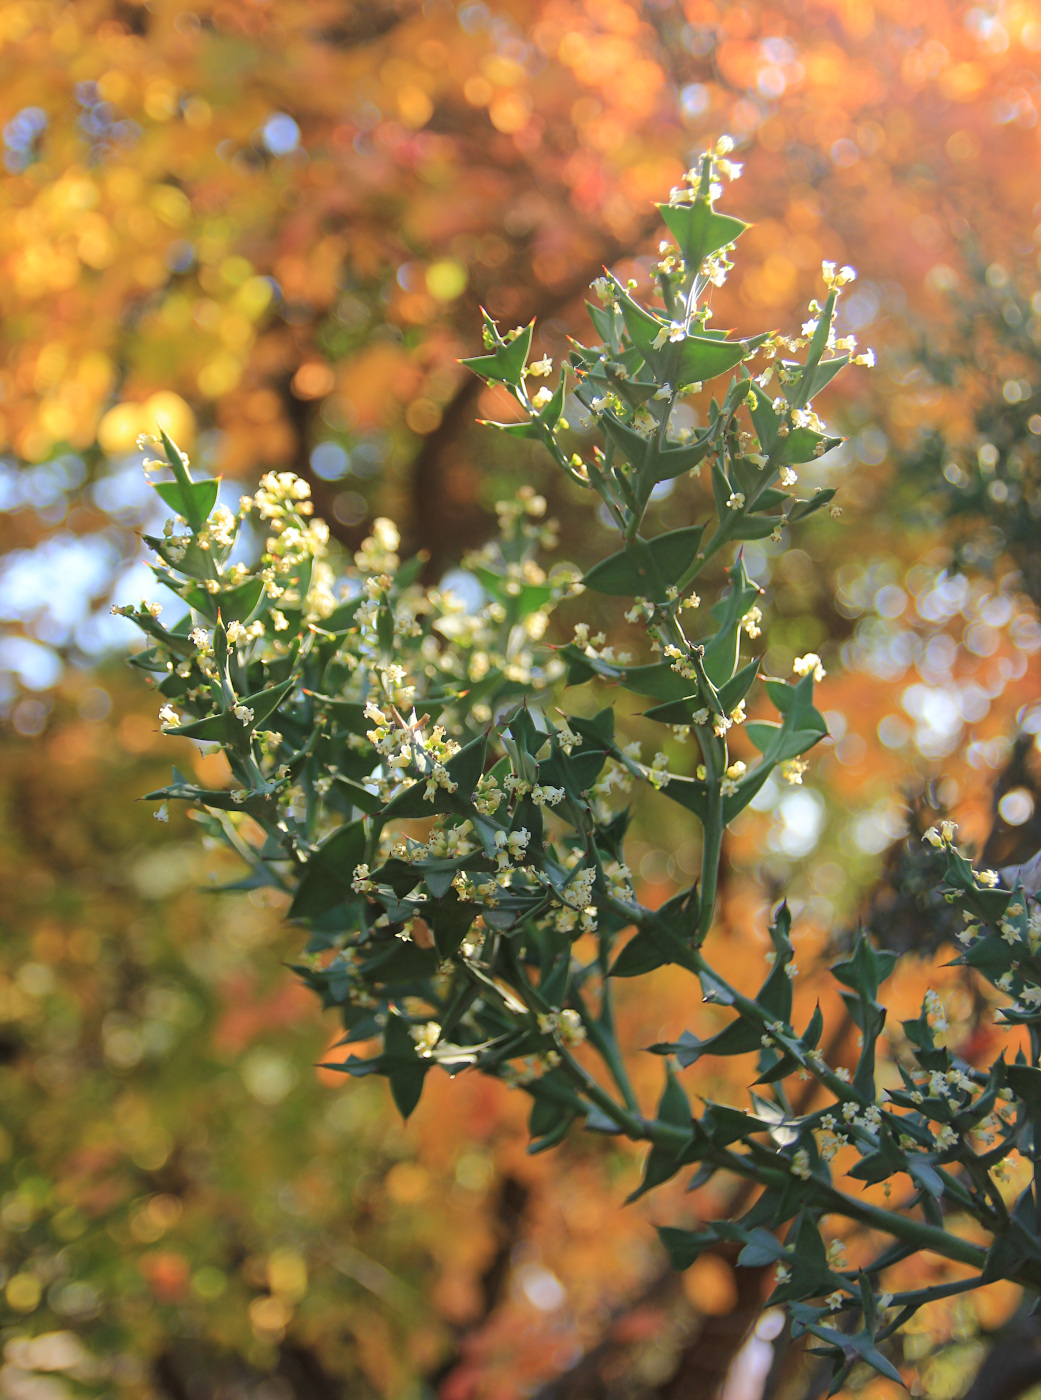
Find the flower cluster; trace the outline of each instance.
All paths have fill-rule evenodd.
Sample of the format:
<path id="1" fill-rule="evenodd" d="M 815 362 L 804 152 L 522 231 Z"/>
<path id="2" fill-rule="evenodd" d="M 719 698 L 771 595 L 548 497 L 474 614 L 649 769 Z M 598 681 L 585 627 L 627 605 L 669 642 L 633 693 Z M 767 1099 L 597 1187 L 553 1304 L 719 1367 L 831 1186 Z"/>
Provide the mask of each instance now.
<path id="1" fill-rule="evenodd" d="M 394 523 L 380 518 L 351 560 L 338 551 L 298 477 L 272 471 L 233 513 L 167 438 L 156 489 L 178 517 L 154 540 L 157 575 L 191 610 L 188 624 L 167 630 L 153 608 L 130 610 L 148 640 L 133 662 L 158 691 L 164 731 L 223 749 L 232 775 L 227 789 L 206 790 L 180 778 L 152 796 L 165 816 L 172 801 L 190 802 L 207 834 L 227 842 L 251 868 L 248 885 L 278 890 L 310 937 L 299 973 L 341 1020 L 347 1043 L 379 1039 L 380 1053 L 343 1059 L 347 1075 L 384 1075 L 403 1114 L 415 1108 L 429 1072 L 484 1072 L 530 1095 L 532 1150 L 551 1148 L 578 1124 L 649 1144 L 644 1191 L 697 1162 L 699 1183 L 729 1172 L 757 1187 L 753 1210 L 739 1220 L 661 1232 L 678 1267 L 723 1240 L 742 1244 L 741 1261 L 777 1264 L 775 1301 L 790 1306 L 794 1331 L 816 1336 L 841 1378 L 860 1360 L 887 1374 L 885 1308 L 913 1309 L 927 1299 L 892 1270 L 921 1249 L 991 1277 L 1041 1283 L 1029 1190 L 1010 1214 L 996 1183 L 1038 1124 L 1037 1065 L 998 1060 L 985 1074 L 953 1052 L 944 998 L 930 994 L 917 1020 L 904 1022 L 886 1092 L 875 1064 L 886 1012 L 878 993 L 894 962 L 862 937 L 832 970 L 862 1038 L 856 1067 L 829 1063 L 820 1007 L 801 1033 L 792 1023 L 795 956 L 788 908 L 776 910 L 764 983 L 751 998 L 709 962 L 725 830 L 774 776 L 800 785 L 827 726 L 813 699 L 827 672 L 815 651 L 795 659 L 791 680 L 761 675 L 765 597 L 744 566 L 742 540 L 776 538 L 833 502 L 831 488 L 798 498 L 798 469 L 836 446 L 812 404 L 841 369 L 864 356 L 834 331 L 836 301 L 853 271 L 825 264 L 824 290 L 797 338 L 768 334 L 737 340 L 709 329 L 711 290 L 726 277 L 743 223 L 714 210 L 721 180 L 741 173 L 724 139 L 660 208 L 667 230 L 649 299 L 608 273 L 594 283 L 593 344 L 573 343 L 566 365 L 532 355 L 532 325 L 504 332 L 486 315 L 483 353 L 464 363 L 518 406 L 503 432 L 536 442 L 614 525 L 616 549 L 585 572 L 544 562 L 559 537 L 545 499 L 528 486 L 497 506 L 498 536 L 466 559 L 472 602 L 423 586 Z M 1041 1038 L 1041 910 L 1029 893 L 971 865 L 947 822 L 925 836 L 947 862 L 946 897 L 963 912 L 962 960 L 990 983 L 998 1025 L 1025 1027 L 1036 1061 Z M 639 1104 L 611 1013 L 614 982 L 670 965 L 686 971 L 730 1018 L 717 1035 L 652 1046 L 668 1063 L 658 1109 Z M 629 791 L 639 784 L 653 803 L 676 804 L 701 825 L 698 879 L 653 908 L 643 905 L 626 857 Z M 707 1055 L 757 1056 L 750 1108 L 693 1107 L 676 1074 Z M 583 589 L 616 600 L 631 652 L 571 613 L 550 646 L 552 612 Z M 874 1267 L 855 1275 L 820 1236 L 821 1219 L 842 1216 L 885 1244 Z M 646 517 L 659 484 L 684 479 L 705 521 L 652 535 Z M 651 759 L 614 725 L 618 690 L 626 691 L 661 736 Z M 866 1202 L 860 1186 L 912 1181 L 916 1205 L 901 1211 Z M 253 567 L 230 563 L 245 519 L 258 524 L 264 550 Z M 971 1217 L 993 1243 L 992 1251 L 945 1226 L 944 1209 Z M 563 713 L 564 682 L 605 698 Z M 675 412 L 711 384 L 711 413 Z M 785 1081 L 812 1080 L 815 1098 L 788 1092 Z M 834 1320 L 858 1309 L 859 1329 Z"/>

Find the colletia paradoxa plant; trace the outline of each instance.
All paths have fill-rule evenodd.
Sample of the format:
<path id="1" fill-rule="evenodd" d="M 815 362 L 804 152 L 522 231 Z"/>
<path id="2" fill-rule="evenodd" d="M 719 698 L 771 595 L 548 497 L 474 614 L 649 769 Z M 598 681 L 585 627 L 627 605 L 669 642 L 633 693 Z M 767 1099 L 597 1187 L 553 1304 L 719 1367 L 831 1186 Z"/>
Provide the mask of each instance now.
<path id="1" fill-rule="evenodd" d="M 825 1062 L 820 1008 L 801 1030 L 792 1024 L 794 957 L 787 906 L 777 909 L 762 989 L 748 997 L 711 967 L 711 937 L 723 832 L 775 772 L 796 783 L 827 727 L 813 700 L 824 669 L 812 653 L 795 662 L 794 679 L 760 678 L 760 659 L 742 653 L 760 637 L 760 591 L 743 566 L 739 542 L 785 535 L 835 494 L 793 495 L 798 468 L 836 445 L 812 411 L 811 402 L 856 353 L 832 331 L 836 299 L 852 271 L 825 265 L 826 295 L 799 336 L 735 340 L 709 326 L 708 291 L 723 280 L 743 222 L 715 211 L 718 176 L 732 174 L 723 142 L 660 209 L 675 246 L 663 245 L 652 306 L 610 275 L 597 280 L 590 313 L 599 343 L 573 347 L 570 366 L 529 360 L 532 325 L 504 335 L 485 317 L 485 354 L 466 362 L 482 379 L 511 393 L 521 414 L 504 432 L 540 441 L 563 472 L 595 493 L 617 528 L 621 547 L 580 579 L 646 628 L 647 657 L 630 665 L 580 623 L 565 647 L 540 645 L 552 609 L 579 590 L 575 571 L 538 562 L 556 542 L 541 499 L 528 488 L 500 507 L 500 537 L 466 562 L 484 597 L 476 608 L 418 584 L 420 561 L 400 562 L 397 529 L 381 519 L 352 562 L 333 571 L 326 527 L 312 518 L 306 482 L 270 473 L 236 514 L 217 503 L 218 482 L 192 479 L 186 459 L 165 435 L 157 492 L 178 516 L 153 540 L 157 576 L 190 610 L 168 630 L 152 608 L 128 609 L 149 639 L 133 660 L 158 686 L 164 730 L 222 748 L 235 786 L 204 791 L 177 772 L 155 801 L 184 800 L 207 832 L 231 845 L 249 868 L 238 889 L 269 887 L 290 896 L 289 917 L 310 930 L 301 976 L 342 1019 L 346 1044 L 379 1040 L 381 1051 L 334 1066 L 351 1075 L 385 1075 L 401 1113 L 411 1113 L 431 1072 L 481 1071 L 530 1095 L 532 1151 L 557 1145 L 574 1126 L 649 1144 L 640 1195 L 692 1165 L 696 1186 L 723 1172 L 754 1187 L 742 1218 L 660 1230 L 675 1267 L 687 1268 L 702 1250 L 736 1241 L 743 1265 L 776 1264 L 775 1302 L 833 1363 L 835 1389 L 859 1362 L 899 1381 L 885 1342 L 925 1303 L 1004 1278 L 1035 1289 L 1041 1281 L 1037 1180 L 1015 1197 L 1001 1167 L 1011 1152 L 1033 1161 L 1041 1106 L 1041 909 L 1023 892 L 971 867 L 948 824 L 929 837 L 947 853 L 946 897 L 965 913 L 962 959 L 1007 997 L 1002 1016 L 1030 1048 L 981 1070 L 946 1049 L 937 995 L 893 1039 L 880 1088 L 875 1053 L 887 1014 L 878 994 L 896 959 L 862 937 L 832 970 L 863 1045 L 853 1074 Z M 730 1018 L 719 1034 L 651 1047 L 664 1061 L 664 1088 L 654 1112 L 636 1100 L 612 1017 L 612 985 L 671 963 Z M 654 911 L 637 901 L 626 862 L 627 794 L 637 782 L 693 813 L 703 828 L 700 879 Z M 651 703 L 646 716 L 688 740 L 689 772 L 617 742 L 610 696 L 620 687 Z M 692 1102 L 678 1075 L 704 1056 L 749 1056 L 751 1108 Z M 708 523 L 644 537 L 647 506 L 658 483 L 703 474 Z M 825 1216 L 862 1228 L 876 1245 L 871 1261 L 853 1270 L 819 1229 Z M 584 458 L 566 446 L 565 398 L 572 386 L 604 442 Z M 673 432 L 673 408 L 712 379 L 721 385 L 701 428 Z M 899 1265 L 920 1252 L 953 1266 L 932 1287 L 900 1288 Z M 563 712 L 563 681 L 601 688 L 608 703 L 592 717 Z M 697 598 L 698 577 L 716 556 L 733 558 L 714 607 Z M 228 562 L 247 520 L 267 539 L 253 566 Z M 900 1206 L 869 1204 L 862 1186 L 895 1181 Z M 758 761 L 734 761 L 729 747 L 739 729 Z"/>

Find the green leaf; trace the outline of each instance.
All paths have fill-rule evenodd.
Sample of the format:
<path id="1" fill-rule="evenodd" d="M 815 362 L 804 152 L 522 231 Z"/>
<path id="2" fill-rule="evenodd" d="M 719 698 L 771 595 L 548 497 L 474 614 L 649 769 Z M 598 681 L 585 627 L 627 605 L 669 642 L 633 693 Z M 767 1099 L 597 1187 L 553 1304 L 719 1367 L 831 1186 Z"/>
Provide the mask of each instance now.
<path id="1" fill-rule="evenodd" d="M 651 1189 L 669 1179 L 684 1163 L 687 1149 L 655 1144 L 646 1158 L 643 1179 L 639 1187 L 626 1198 L 626 1205 L 634 1201 Z M 657 1116 L 662 1121 L 684 1129 L 689 1129 L 693 1141 L 693 1122 L 685 1093 L 668 1066 L 666 1070 L 666 1085 L 659 1103 Z"/>
<path id="2" fill-rule="evenodd" d="M 912 1156 L 907 1159 L 907 1170 L 916 1184 L 935 1199 L 940 1199 L 944 1194 L 944 1184 L 942 1179 L 932 1166 L 922 1160 Z"/>
<path id="3" fill-rule="evenodd" d="M 1041 1110 L 1041 1069 L 1023 1064 L 1012 1064 L 1007 1067 L 1006 1074 L 1007 1082 L 1017 1096 L 1022 1099 L 1034 1114 Z"/>
<path id="4" fill-rule="evenodd" d="M 169 507 L 180 515 L 195 529 L 199 529 L 208 517 L 216 502 L 219 489 L 219 480 L 209 479 L 183 485 L 179 482 L 152 483 L 156 492 Z"/>
<path id="5" fill-rule="evenodd" d="M 534 319 L 510 342 L 497 346 L 492 354 L 464 359 L 460 362 L 480 376 L 493 382 L 504 382 L 516 386 L 520 385 L 530 349 L 534 324 Z"/>
<path id="6" fill-rule="evenodd" d="M 663 795 L 690 811 L 703 822 L 707 819 L 708 807 L 708 791 L 707 784 L 699 779 L 673 775 L 668 784 L 662 791 Z M 667 723 L 689 723 L 689 718 Z"/>
<path id="7" fill-rule="evenodd" d="M 559 382 L 550 399 L 537 414 L 538 421 L 548 430 L 552 431 L 560 419 L 567 388 L 567 372 L 565 366 L 561 372 Z"/>
<path id="8" fill-rule="evenodd" d="M 749 403 L 749 409 L 761 453 L 770 456 L 777 441 L 781 418 L 774 410 L 767 390 L 757 385 L 753 391 L 755 403 Z"/>
<path id="9" fill-rule="evenodd" d="M 690 1105 L 682 1086 L 669 1066 L 666 1065 L 666 1083 L 657 1110 L 658 1119 L 673 1126 L 688 1129 L 692 1121 Z"/>
<path id="10" fill-rule="evenodd" d="M 761 540 L 770 536 L 781 523 L 780 517 L 765 517 L 757 513 L 752 515 L 744 515 L 739 518 L 731 530 L 731 537 L 737 541 Z"/>
<path id="11" fill-rule="evenodd" d="M 804 1049 L 809 1050 L 815 1048 L 819 1043 L 824 1024 L 822 1012 L 818 1001 L 811 1019 L 801 1037 L 801 1042 Z"/>
<path id="12" fill-rule="evenodd" d="M 438 952 L 444 958 L 450 957 L 457 952 L 472 925 L 478 911 L 472 901 L 466 902 L 460 900 L 455 890 L 450 888 L 444 895 L 429 903 L 424 910 L 424 916 L 431 927 Z M 429 884 L 429 876 L 425 876 L 425 883 Z"/>
<path id="13" fill-rule="evenodd" d="M 450 813 L 470 816 L 472 812 L 472 798 L 477 782 L 483 771 L 488 737 L 483 734 L 468 744 L 445 765 L 450 781 L 457 785 L 454 792 L 438 787 L 430 800 L 426 798 L 426 780 L 422 777 L 412 786 L 391 800 L 384 810 L 384 818 L 418 818 Z"/>
<path id="14" fill-rule="evenodd" d="M 812 399 L 826 387 L 834 378 L 851 360 L 848 353 L 829 360 L 823 360 L 816 366 L 809 381 L 808 401 Z"/>
<path id="15" fill-rule="evenodd" d="M 613 596 L 649 596 L 652 592 L 658 594 L 662 591 L 660 581 L 655 578 L 655 572 L 646 543 L 638 539 L 624 550 L 598 562 L 582 579 L 583 585 L 596 591 Z"/>
<path id="16" fill-rule="evenodd" d="M 853 989 L 861 999 L 867 1002 L 875 1002 L 879 988 L 890 975 L 897 962 L 897 955 L 892 952 L 876 949 L 861 929 L 857 934 L 853 952 L 849 958 L 832 966 L 832 975 L 844 985 Z"/>
<path id="17" fill-rule="evenodd" d="M 143 535 L 142 539 L 164 562 L 173 573 L 192 578 L 203 580 L 211 578 L 213 571 L 212 553 L 199 549 L 198 544 L 191 538 L 185 546 L 183 555 L 175 559 L 170 551 L 170 544 L 165 538 Z M 170 585 L 167 578 L 162 579 Z"/>
<path id="18" fill-rule="evenodd" d="M 701 1123 L 715 1147 L 724 1147 L 736 1141 L 743 1141 L 764 1131 L 764 1123 L 757 1117 L 728 1105 L 708 1102 Z"/>
<path id="19" fill-rule="evenodd" d="M 623 949 L 610 971 L 610 975 L 624 977 L 636 975 L 668 963 L 687 964 L 691 941 L 697 933 L 700 911 L 700 904 L 697 889 L 692 887 L 673 896 L 649 916 L 635 935 Z"/>
<path id="20" fill-rule="evenodd" d="M 705 646 L 704 669 L 713 684 L 720 687 L 732 679 L 737 671 L 740 653 L 741 630 L 742 620 L 762 591 L 748 575 L 743 559 L 740 555 L 729 571 L 731 587 L 726 597 L 712 608 L 712 616 L 719 624 L 718 630 Z"/>
<path id="21" fill-rule="evenodd" d="M 706 1054 L 729 1056 L 744 1054 L 760 1049 L 762 1029 L 756 1024 L 737 1018 L 721 1031 L 705 1040 L 701 1040 L 689 1032 L 684 1032 L 679 1042 L 672 1045 L 657 1045 L 652 1047 L 656 1053 L 674 1052 L 682 1067 L 687 1067 Z"/>
<path id="22" fill-rule="evenodd" d="M 732 369 L 742 361 L 748 352 L 748 346 L 742 341 L 731 342 L 700 336 L 688 335 L 679 343 L 680 347 L 675 374 L 677 384 L 684 385 L 710 380 Z"/>
<path id="23" fill-rule="evenodd" d="M 539 434 L 537 428 L 532 420 L 516 422 L 502 422 L 480 419 L 477 422 L 482 426 L 490 427 L 512 437 L 520 439 L 539 439 Z"/>
<path id="24" fill-rule="evenodd" d="M 821 488 L 810 498 L 806 500 L 798 500 L 793 503 L 788 513 L 788 522 L 793 523 L 806 518 L 831 502 L 836 494 L 836 488 Z"/>
<path id="25" fill-rule="evenodd" d="M 734 242 L 750 225 L 732 216 L 716 213 L 706 198 L 697 198 L 693 203 L 676 205 L 663 203 L 658 205 L 663 219 L 675 239 L 686 262 L 695 271 L 699 270 L 705 258 Z"/>
<path id="26" fill-rule="evenodd" d="M 627 667 L 604 661 L 600 657 L 586 655 L 573 643 L 559 649 L 559 654 L 579 671 L 585 670 L 581 680 L 569 673 L 570 683 L 581 683 L 594 674 L 607 681 L 615 681 L 636 694 L 663 701 L 683 698 L 690 690 L 691 683 L 673 670 L 668 662 L 632 667 Z"/>
<path id="27" fill-rule="evenodd" d="M 762 1267 L 776 1262 L 785 1257 L 785 1248 L 778 1239 L 767 1230 L 760 1227 L 750 1231 L 748 1242 L 739 1254 L 737 1262 L 740 1267 Z"/>
<path id="28" fill-rule="evenodd" d="M 718 699 L 723 710 L 728 716 L 745 699 L 758 673 L 762 658 L 756 658 L 736 672 L 730 679 L 722 684 L 718 690 Z"/>
<path id="29" fill-rule="evenodd" d="M 340 1071 L 358 1078 L 374 1074 L 387 1076 L 395 1103 L 402 1115 L 407 1118 L 418 1104 L 425 1078 L 433 1062 L 419 1057 L 405 1020 L 394 1011 L 388 1015 L 384 1036 L 384 1049 L 381 1054 L 367 1059 L 352 1056 L 343 1064 L 323 1064 L 323 1068 Z"/>
<path id="30" fill-rule="evenodd" d="M 604 307 L 587 301 L 585 305 L 594 327 L 602 342 L 610 349 L 617 349 L 618 324 L 617 315 L 613 307 Z"/>
<path id="31" fill-rule="evenodd" d="M 613 977 L 627 977 L 640 976 L 672 962 L 672 953 L 652 923 L 637 932 L 622 949 L 611 968 L 609 975 Z"/>
<path id="32" fill-rule="evenodd" d="M 693 1231 L 675 1227 L 661 1226 L 656 1228 L 659 1238 L 669 1257 L 673 1269 L 679 1272 L 686 1271 L 706 1249 L 718 1243 L 715 1231 Z"/>
<path id="33" fill-rule="evenodd" d="M 393 1099 L 400 1113 L 407 1119 L 418 1104 L 429 1065 L 420 1060 L 406 1024 L 401 1017 L 391 1014 L 388 1018 L 384 1041 L 386 1052 L 401 1061 L 400 1067 L 394 1067 L 388 1075 Z"/>
<path id="34" fill-rule="evenodd" d="M 655 484 L 663 480 L 672 479 L 696 466 L 705 456 L 711 444 L 708 435 L 691 444 L 679 445 L 668 443 L 659 451 L 657 435 L 645 436 L 623 422 L 613 412 L 605 411 L 601 417 L 601 425 L 608 440 L 631 466 L 636 474 L 642 496 L 646 498 Z"/>
<path id="35" fill-rule="evenodd" d="M 215 599 L 222 621 L 226 624 L 232 621 L 247 622 L 258 610 L 265 597 L 265 585 L 262 579 L 248 579 L 238 586 L 223 590 Z"/>
<path id="36" fill-rule="evenodd" d="M 366 843 L 364 822 L 360 819 L 334 831 L 317 849 L 308 861 L 289 910 L 289 918 L 317 917 L 353 896 L 351 885 L 355 868 L 364 858 Z"/>
<path id="37" fill-rule="evenodd" d="M 533 318 L 514 339 L 498 352 L 504 371 L 504 378 L 511 384 L 519 384 L 523 374 L 532 345 L 532 333 L 534 329 Z"/>
<path id="38" fill-rule="evenodd" d="M 611 274 L 611 280 L 614 285 L 618 304 L 630 339 L 645 357 L 655 358 L 653 342 L 663 327 L 663 323 L 638 304 L 616 278 Z"/>
<path id="39" fill-rule="evenodd" d="M 728 519 L 728 514 L 731 509 L 728 504 L 733 488 L 719 457 L 712 462 L 711 477 L 714 503 L 717 515 L 721 523 Z"/>
<path id="40" fill-rule="evenodd" d="M 828 339 L 836 301 L 836 292 L 833 288 L 829 293 L 818 319 L 818 324 L 809 344 L 804 369 L 798 380 L 787 392 L 787 397 L 794 408 L 805 407 L 810 397 L 816 369 L 827 346 Z"/>
<path id="41" fill-rule="evenodd" d="M 665 602 L 668 588 L 676 583 L 695 560 L 704 531 L 704 526 L 694 526 L 668 532 L 649 541 L 638 538 L 623 550 L 599 562 L 581 580 L 585 586 L 609 595 L 633 597 L 642 596 L 657 602 Z"/>
<path id="42" fill-rule="evenodd" d="M 653 461 L 652 468 L 654 483 L 670 480 L 690 471 L 702 461 L 712 445 L 710 434 L 706 431 L 696 442 L 676 446 L 667 442 L 662 451 L 658 452 Z"/>

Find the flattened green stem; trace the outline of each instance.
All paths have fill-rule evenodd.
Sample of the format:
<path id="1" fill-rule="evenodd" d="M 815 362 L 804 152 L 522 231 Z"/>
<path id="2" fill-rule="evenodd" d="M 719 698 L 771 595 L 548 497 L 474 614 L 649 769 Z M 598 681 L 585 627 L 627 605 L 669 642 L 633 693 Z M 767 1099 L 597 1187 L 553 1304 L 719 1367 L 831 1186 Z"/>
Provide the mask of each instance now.
<path id="1" fill-rule="evenodd" d="M 680 1127 L 654 1119 L 648 1119 L 622 1106 L 577 1063 L 566 1049 L 561 1049 L 561 1067 L 591 1103 L 597 1106 L 615 1123 L 626 1136 L 636 1141 L 646 1141 L 680 1151 L 691 1142 L 691 1133 Z"/>
<path id="2" fill-rule="evenodd" d="M 818 1199 L 817 1204 L 821 1212 L 839 1214 L 900 1240 L 916 1249 L 927 1250 L 940 1256 L 979 1269 L 983 1268 L 987 1253 L 985 1249 L 950 1233 L 944 1229 L 896 1212 L 873 1206 L 845 1195 L 837 1189 L 814 1178 Z M 783 1188 L 788 1182 L 787 1173 L 772 1171 L 748 1160 L 728 1148 L 720 1152 L 711 1154 L 711 1159 L 723 1169 L 759 1180 L 764 1185 Z"/>
<path id="3" fill-rule="evenodd" d="M 927 1250 L 949 1259 L 979 1269 L 984 1268 L 987 1250 L 952 1234 L 944 1229 L 896 1212 L 869 1205 L 846 1196 L 835 1188 L 823 1188 L 822 1194 L 826 1200 L 826 1209 L 886 1233 L 919 1249 Z"/>
<path id="4" fill-rule="evenodd" d="M 578 990 L 572 991 L 571 995 L 587 1033 L 589 1043 L 596 1049 L 622 1095 L 627 1108 L 633 1112 L 638 1112 L 639 1106 L 613 1032 L 609 1010 L 605 1021 L 603 1007 L 609 994 L 609 984 L 605 978 L 601 1015 L 598 1019 L 591 1014 Z"/>
<path id="5" fill-rule="evenodd" d="M 718 883 L 724 825 L 723 818 L 723 798 L 718 779 L 710 784 L 707 795 L 708 808 L 703 828 L 703 843 L 701 869 L 699 932 L 702 938 L 707 934 L 713 919 Z"/>
<path id="6" fill-rule="evenodd" d="M 600 974 L 601 999 L 599 1015 L 595 1018 L 587 1010 L 580 994 L 576 991 L 576 1003 L 592 1043 L 596 1046 L 623 1096 L 627 1107 L 633 1111 L 638 1111 L 638 1103 L 615 1034 L 614 1025 L 612 985 L 608 975 L 610 964 L 612 937 L 601 932 L 598 942 L 598 963 Z"/>

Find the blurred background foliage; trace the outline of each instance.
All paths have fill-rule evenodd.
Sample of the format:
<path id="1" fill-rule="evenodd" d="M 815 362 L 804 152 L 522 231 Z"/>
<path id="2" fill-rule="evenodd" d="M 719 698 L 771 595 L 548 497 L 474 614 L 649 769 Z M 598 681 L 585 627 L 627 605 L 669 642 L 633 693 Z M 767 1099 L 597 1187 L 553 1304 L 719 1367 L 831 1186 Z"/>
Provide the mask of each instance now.
<path id="1" fill-rule="evenodd" d="M 848 437 L 808 484 L 840 485 L 844 517 L 816 521 L 775 569 L 769 542 L 745 550 L 771 612 L 771 671 L 817 649 L 831 672 L 822 696 L 834 737 L 803 788 L 767 789 L 730 832 L 724 939 L 736 970 L 761 940 L 763 901 L 791 886 L 806 965 L 861 910 L 879 937 L 910 955 L 899 993 L 910 1009 L 929 976 L 945 987 L 951 1021 L 973 1035 L 974 999 L 944 974 L 946 923 L 914 897 L 922 856 L 902 839 L 944 809 L 996 864 L 1024 859 L 1041 846 L 1038 799 L 1041 422 L 1038 140 L 1041 10 L 1034 0 L 922 0 L 914 8 L 888 0 L 471 0 L 216 0 L 188 9 L 177 0 L 0 0 L 4 84 L 0 186 L 0 822 L 0 1102 L 3 1400 L 121 1395 L 176 1400 L 345 1396 L 459 1400 L 711 1396 L 727 1375 L 727 1400 L 785 1397 L 813 1393 L 758 1322 L 760 1286 L 715 1255 L 679 1279 L 666 1275 L 645 1213 L 618 1209 L 637 1164 L 599 1141 L 528 1159 L 517 1105 L 485 1083 L 439 1080 L 405 1129 L 378 1087 L 316 1072 L 332 1033 L 284 967 L 298 947 L 278 908 L 204 893 L 228 872 L 183 819 L 152 828 L 133 798 L 163 781 L 170 745 L 113 659 L 132 639 L 108 604 L 153 595 L 137 534 L 156 523 L 134 440 L 158 419 L 235 498 L 273 465 L 302 472 L 336 535 L 354 546 L 375 514 L 393 515 L 435 582 L 492 529 L 494 499 L 531 480 L 562 524 L 562 554 L 581 564 L 599 552 L 585 504 L 524 444 L 472 426 L 502 408 L 456 361 L 475 347 L 480 303 L 510 324 L 538 316 L 536 348 L 559 360 L 569 333 L 586 333 L 583 296 L 604 263 L 645 281 L 661 234 L 652 210 L 707 140 L 729 130 L 746 168 L 726 207 L 756 224 L 715 310 L 718 324 L 800 326 L 824 258 L 859 268 L 841 323 L 880 357 L 821 406 Z M 1037 1359 L 1012 1291 L 933 1309 L 906 1345 L 907 1377 L 920 1394 L 998 1396 L 996 1358 Z M 633 866 L 648 898 L 687 876 L 697 851 L 653 809 L 641 814 Z M 624 1005 L 630 1044 L 648 1044 L 682 1024 L 692 987 L 659 972 L 652 1001 Z M 658 505 L 677 526 L 698 518 L 697 486 L 686 482 Z M 704 1094 L 737 1090 L 699 1067 Z M 185 743 L 182 766 L 208 763 Z"/>

